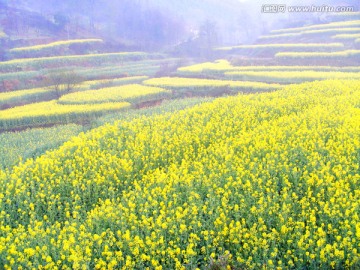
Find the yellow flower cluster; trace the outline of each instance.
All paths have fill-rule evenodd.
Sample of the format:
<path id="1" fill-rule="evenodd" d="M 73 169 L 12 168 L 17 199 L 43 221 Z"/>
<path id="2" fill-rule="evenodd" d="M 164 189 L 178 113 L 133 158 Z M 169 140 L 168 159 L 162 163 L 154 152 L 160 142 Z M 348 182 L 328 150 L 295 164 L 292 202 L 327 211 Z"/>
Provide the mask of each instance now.
<path id="1" fill-rule="evenodd" d="M 46 128 L 39 128 L 31 129 L 20 132 L 10 132 L 0 133 L 0 168 L 10 168 L 20 162 L 18 161 L 34 157 L 44 153 L 47 150 L 56 148 L 66 141 L 79 134 L 83 130 L 83 126 L 72 124 Z"/>
<path id="2" fill-rule="evenodd" d="M 273 83 L 298 83 L 308 81 L 322 80 L 331 79 L 360 79 L 360 72 L 332 72 L 310 71 L 232 71 L 230 72 L 225 72 L 225 76 L 234 79 L 252 81 L 259 81 Z"/>
<path id="3" fill-rule="evenodd" d="M 354 59 L 359 59 L 360 57 L 360 50 L 344 50 L 346 51 L 332 52 L 280 52 L 275 55 L 275 58 L 284 59 L 336 59 L 344 59 L 349 58 Z"/>
<path id="4" fill-rule="evenodd" d="M 147 80 L 143 82 L 146 85 L 156 86 L 166 88 L 174 89 L 178 90 L 185 89 L 204 89 L 205 91 L 211 89 L 228 87 L 235 91 L 248 91 L 246 90 L 255 91 L 266 91 L 280 89 L 282 85 L 276 84 L 269 84 L 258 82 L 237 81 L 225 80 L 200 79 L 196 78 L 167 77 L 162 77 L 160 78 L 155 78 Z"/>
<path id="5" fill-rule="evenodd" d="M 360 81 L 342 81 L 334 80 L 293 85 L 277 92 L 223 98 L 172 114 L 144 117 L 105 126 L 75 138 L 58 149 L 34 160 L 29 160 L 6 173 L 0 172 L 0 266 L 5 269 L 189 269 L 204 268 L 218 258 L 227 258 L 229 268 L 240 269 L 347 269 L 357 269 L 360 265 L 359 169 L 360 121 Z"/>
<path id="6" fill-rule="evenodd" d="M 56 100 L 52 100 L 54 101 L 35 103 L 0 111 L 0 129 L 10 129 L 22 127 L 42 125 L 45 124 L 54 124 L 65 123 L 75 121 L 83 118 L 101 115 L 107 112 L 114 112 L 130 106 L 130 104 L 126 102 L 111 102 L 99 104 L 69 105 L 58 104 Z"/>
<path id="7" fill-rule="evenodd" d="M 348 34 L 359 33 L 360 31 L 360 27 L 357 27 L 353 28 L 331 28 L 315 30 L 306 30 L 293 33 L 289 33 L 275 34 L 261 36 L 259 39 L 262 40 L 269 40 L 281 38 L 296 37 L 301 37 L 306 36 L 306 37 L 310 36 L 325 35 L 329 35 L 334 34 L 332 35 L 341 34 Z"/>
<path id="8" fill-rule="evenodd" d="M 317 24 L 303 27 L 291 28 L 287 28 L 276 30 L 272 30 L 271 33 L 283 33 L 300 32 L 306 30 L 316 30 L 336 28 L 343 28 L 356 27 L 360 27 L 360 20 L 354 20 L 350 21 L 332 22 L 331 23 L 323 24 Z"/>
<path id="9" fill-rule="evenodd" d="M 134 102 L 147 100 L 151 99 L 158 98 L 167 94 L 171 93 L 171 91 L 156 87 L 147 86 L 135 84 L 128 85 L 118 86 L 112 87 L 99 89 L 73 93 L 62 96 L 59 100 L 59 104 L 91 104 L 111 102 L 116 102 L 123 101 Z"/>
<path id="10" fill-rule="evenodd" d="M 348 40 L 348 39 L 350 40 L 358 38 L 360 38 L 360 34 L 340 34 L 332 36 L 333 39 L 341 39 Z"/>
<path id="11" fill-rule="evenodd" d="M 293 65 L 295 66 L 234 66 L 232 70 L 227 70 L 230 71 L 268 71 L 272 72 L 273 71 L 283 71 L 287 72 L 292 71 L 319 71 L 336 72 L 334 71 L 341 72 L 360 72 L 360 67 L 354 66 L 346 66 L 342 67 L 332 66 L 299 66 Z"/>
<path id="12" fill-rule="evenodd" d="M 184 73 L 193 73 L 202 72 L 206 70 L 215 71 L 226 71 L 234 69 L 234 66 L 231 65 L 229 61 L 221 59 L 214 62 L 207 62 L 178 68 L 177 72 Z"/>
<path id="13" fill-rule="evenodd" d="M 153 55 L 141 52 L 123 52 L 119 53 L 111 53 L 95 54 L 77 55 L 59 56 L 47 57 L 33 58 L 17 59 L 1 62 L 0 63 L 0 72 L 12 72 L 16 70 L 18 71 L 24 69 L 24 70 L 45 68 L 52 67 L 67 67 L 70 65 L 82 65 L 86 64 L 99 65 L 105 62 L 110 63 L 121 61 L 130 60 L 136 60 L 143 59 L 151 57 L 156 57 L 159 55 L 153 54 Z"/>
<path id="14" fill-rule="evenodd" d="M 23 47 L 14 48 L 9 50 L 11 52 L 27 52 L 38 51 L 46 49 L 54 49 L 58 47 L 68 47 L 69 45 L 80 44 L 84 44 L 101 43 L 104 41 L 100 39 L 76 39 L 74 40 L 59 41 L 46 44 L 37 45 L 33 46 Z"/>
<path id="15" fill-rule="evenodd" d="M 214 62 L 207 62 L 179 68 L 177 72 L 182 75 L 192 75 L 200 73 L 212 75 L 217 75 L 222 76 L 225 72 L 238 71 L 293 71 L 329 71 L 352 72 L 360 72 L 360 67 L 353 66 L 345 67 L 321 66 L 234 66 L 226 60 L 218 60 Z"/>
<path id="16" fill-rule="evenodd" d="M 0 109 L 2 105 L 10 104 L 10 105 L 19 101 L 35 101 L 42 98 L 43 97 L 49 96 L 50 93 L 48 89 L 44 88 L 32 88 L 34 89 L 25 90 L 21 90 L 9 92 L 6 92 L 0 93 Z"/>
<path id="17" fill-rule="evenodd" d="M 55 99 L 55 95 L 53 91 L 51 85 L 50 87 L 36 88 L 30 89 L 20 90 L 9 92 L 0 93 L 0 110 L 2 106 L 10 106 L 12 107 L 22 103 L 27 103 L 38 102 L 46 100 Z M 132 83 L 139 83 L 148 78 L 147 76 L 135 76 L 131 77 L 119 78 L 114 79 L 104 80 L 95 80 L 85 81 L 80 84 L 75 90 L 80 91 L 88 90 L 108 86 L 122 85 Z M 103 100 L 94 103 L 105 102 Z M 118 99 L 113 100 L 118 102 Z M 110 100 L 106 101 L 110 103 Z M 80 93 L 76 95 L 81 95 Z"/>
<path id="18" fill-rule="evenodd" d="M 272 44 L 265 44 L 247 45 L 243 45 L 228 47 L 224 47 L 218 48 L 215 50 L 224 51 L 249 52 L 261 52 L 265 50 L 273 52 L 288 51 L 320 51 L 339 50 L 344 49 L 344 44 L 340 43 L 294 43 L 284 44 L 286 43 L 278 44 L 274 43 Z"/>
<path id="19" fill-rule="evenodd" d="M 134 83 L 139 83 L 143 81 L 144 80 L 148 79 L 148 76 L 130 76 L 132 77 L 127 77 L 111 79 L 105 80 L 107 79 L 97 80 L 93 80 L 85 81 L 80 85 L 83 87 L 87 89 L 93 89 L 102 88 L 99 86 L 108 85 L 114 86 L 117 85 L 122 85 Z"/>

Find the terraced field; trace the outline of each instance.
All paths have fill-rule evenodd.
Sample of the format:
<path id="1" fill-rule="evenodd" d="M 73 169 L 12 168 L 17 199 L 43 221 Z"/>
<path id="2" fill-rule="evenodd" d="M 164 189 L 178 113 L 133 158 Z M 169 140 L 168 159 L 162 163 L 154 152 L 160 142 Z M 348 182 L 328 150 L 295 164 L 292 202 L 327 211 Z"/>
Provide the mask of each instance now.
<path id="1" fill-rule="evenodd" d="M 179 92 L 194 91 L 196 93 L 203 92 L 211 92 L 215 90 L 236 92 L 246 92 L 269 91 L 279 89 L 282 87 L 278 84 L 272 84 L 242 81 L 222 80 L 199 79 L 195 78 L 168 77 L 167 77 L 160 78 L 155 78 L 144 81 L 144 84 L 147 85 L 161 87 L 176 90 L 174 91 Z"/>
<path id="2" fill-rule="evenodd" d="M 35 88 L 37 89 L 23 90 L 14 91 L 10 92 L 0 93 L 0 109 L 4 109 L 10 107 L 12 107 L 25 102 L 30 103 L 41 101 L 50 98 L 50 99 L 54 98 L 54 96 L 52 92 L 45 88 Z"/>
<path id="3" fill-rule="evenodd" d="M 252 81 L 256 81 L 272 83 L 299 83 L 309 81 L 321 80 L 332 79 L 354 79 L 360 80 L 360 72 L 328 72 L 306 71 L 233 71 L 231 72 L 225 72 L 225 76 L 232 79 Z"/>
<path id="4" fill-rule="evenodd" d="M 191 59 L 186 62 L 158 53 L 128 52 L 87 54 L 86 46 L 102 44 L 100 40 L 76 40 L 12 49 L 12 53 L 40 55 L 33 57 L 0 62 L 0 239 L 0 269 L 360 269 L 360 204 L 359 200 L 360 162 L 360 76 L 358 38 L 360 23 L 355 13 L 330 15 L 334 22 L 272 31 L 253 44 L 214 48 L 214 54 L 223 59 L 207 62 Z M 55 72 L 64 72 L 64 67 L 82 79 L 75 86 L 56 96 L 53 84 L 43 79 Z M 66 55 L 74 44 L 84 46 L 84 55 Z"/>
<path id="5" fill-rule="evenodd" d="M 320 59 L 318 58 L 332 59 L 345 60 L 343 59 L 349 58 L 353 59 L 360 60 L 360 50 L 345 50 L 347 51 L 333 52 L 281 52 L 276 54 L 275 57 L 277 58 L 284 59 L 288 58 L 297 59 Z"/>
<path id="6" fill-rule="evenodd" d="M 352 66 L 345 67 L 327 66 L 289 66 L 291 65 L 285 66 L 236 66 L 232 65 L 229 61 L 225 60 L 218 60 L 214 62 L 207 62 L 184 67 L 179 68 L 177 74 L 185 76 L 191 76 L 212 75 L 223 76 L 225 72 L 229 72 L 256 71 L 263 72 L 267 71 L 272 72 L 276 71 L 280 72 L 283 71 L 287 72 L 294 71 L 307 71 L 330 72 L 360 72 L 360 67 Z"/>
<path id="7" fill-rule="evenodd" d="M 135 61 L 115 62 L 117 63 L 109 62 L 102 62 L 95 68 L 92 66 L 88 67 L 86 62 L 78 62 L 80 66 L 72 67 L 74 68 L 68 67 L 67 69 L 73 70 L 85 80 L 101 80 L 108 79 L 106 80 L 122 77 L 147 76 L 154 76 L 160 70 L 163 65 L 167 66 L 175 65 L 180 60 L 176 58 L 167 58 L 161 59 L 154 59 L 150 60 L 148 59 Z M 8 84 L 8 91 L 30 88 L 36 88 L 38 81 L 42 82 L 47 75 L 59 69 L 55 67 L 49 68 L 39 68 L 36 70 L 9 72 L 0 73 L 0 80 Z"/>
<path id="8" fill-rule="evenodd" d="M 58 102 L 61 104 L 67 104 L 71 105 L 80 104 L 90 104 L 125 101 L 133 103 L 146 101 L 154 99 L 156 100 L 168 96 L 171 92 L 167 90 L 157 87 L 152 87 L 140 85 L 132 84 L 131 85 L 127 85 L 116 87 L 103 88 L 98 90 L 91 90 L 82 92 L 78 92 L 62 96 Z"/>
<path id="9" fill-rule="evenodd" d="M 63 126 L 59 126 L 48 128 L 35 128 L 16 133 L 12 132 L 4 133 L 0 133 L 0 169 L 10 168 L 18 164 L 22 161 L 40 156 L 46 151 L 51 149 L 55 149 L 84 130 L 81 125 L 70 124 Z"/>
<path id="10" fill-rule="evenodd" d="M 265 35 L 259 38 L 263 41 L 268 41 L 275 40 L 281 38 L 297 37 L 302 38 L 300 37 L 325 36 L 323 35 L 329 36 L 343 34 L 358 34 L 360 31 L 360 27 L 356 27 L 358 28 L 332 28 L 326 29 L 312 30 L 308 30 L 292 33 L 275 34 L 269 35 Z"/>
<path id="11" fill-rule="evenodd" d="M 46 87 L 31 89 L 26 89 L 8 92 L 0 93 L 0 109 L 5 109 L 21 105 L 30 104 L 36 102 L 52 100 L 58 98 L 52 86 L 48 86 L 50 87 Z M 98 80 L 84 81 L 74 90 L 82 92 L 92 89 L 97 89 L 112 86 L 119 86 L 134 83 L 139 83 L 148 78 L 147 76 L 136 76 L 132 77 L 128 77 L 115 79 L 103 80 Z M 76 92 L 72 94 L 76 96 Z"/>
<path id="12" fill-rule="evenodd" d="M 332 39 L 341 39 L 345 40 L 348 39 L 352 40 L 360 37 L 360 34 L 340 34 L 332 36 Z"/>
<path id="13" fill-rule="evenodd" d="M 79 45 L 88 45 L 98 44 L 104 42 L 100 39 L 79 39 L 75 40 L 69 40 L 53 42 L 52 43 L 33 46 L 23 47 L 19 47 L 8 50 L 14 58 L 32 57 L 36 56 L 37 57 L 52 56 L 60 55 L 69 54 L 69 47 Z"/>
<path id="14" fill-rule="evenodd" d="M 141 60 L 153 57 L 159 57 L 159 55 L 151 55 L 141 52 L 123 52 L 119 53 L 115 53 L 84 55 L 78 55 L 60 56 L 48 57 L 34 58 L 18 59 L 2 62 L 0 62 L 0 72 L 10 72 L 23 70 L 36 69 L 41 69 L 53 67 L 67 67 L 71 66 L 92 65 L 101 65 L 101 63 L 105 62 L 109 63 L 114 62 Z"/>
<path id="15" fill-rule="evenodd" d="M 352 21 L 347 21 L 335 22 L 324 24 L 320 24 L 294 28 L 288 28 L 276 30 L 272 30 L 271 33 L 277 34 L 282 33 L 298 33 L 302 31 L 313 30 L 329 29 L 340 28 L 356 28 L 360 27 L 360 20 L 356 20 Z"/>
<path id="16" fill-rule="evenodd" d="M 71 105 L 63 105 L 54 100 L 52 101 L 36 103 L 12 108 L 0 111 L 0 131 L 9 130 L 27 127 L 68 123 L 81 121 L 93 118 L 107 113 L 121 110 L 130 106 L 130 103 L 124 102 L 112 102 L 97 104 Z"/>
<path id="17" fill-rule="evenodd" d="M 233 53 L 242 54 L 261 53 L 271 55 L 273 55 L 278 52 L 290 52 L 295 51 L 314 52 L 324 51 L 328 52 L 335 51 L 344 50 L 344 44 L 340 43 L 328 43 L 324 44 L 318 43 L 311 43 L 287 44 L 281 43 L 283 44 L 266 44 L 248 45 L 244 45 L 229 47 L 218 48 L 219 51 L 230 51 Z"/>
<path id="18" fill-rule="evenodd" d="M 58 149 L 35 160 L 30 160 L 14 168 L 12 173 L 1 173 L 1 247 L 0 254 L 2 267 L 21 266 L 25 268 L 42 266 L 68 268 L 157 268 L 185 269 L 185 265 L 194 268 L 202 268 L 223 256 L 230 267 L 256 269 L 260 267 L 301 268 L 357 268 L 359 264 L 358 229 L 359 157 L 357 151 L 360 135 L 358 105 L 360 101 L 359 82 L 337 80 L 294 85 L 273 93 L 223 98 L 181 112 L 122 122 L 100 128 L 71 140 Z"/>

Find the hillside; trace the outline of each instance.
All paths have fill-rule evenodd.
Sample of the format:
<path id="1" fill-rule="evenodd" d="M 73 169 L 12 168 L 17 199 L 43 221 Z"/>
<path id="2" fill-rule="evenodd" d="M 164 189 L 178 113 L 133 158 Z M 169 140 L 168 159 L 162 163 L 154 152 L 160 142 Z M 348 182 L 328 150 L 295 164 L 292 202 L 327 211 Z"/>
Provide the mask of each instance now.
<path id="1" fill-rule="evenodd" d="M 171 115 L 141 118 L 105 126 L 73 139 L 60 148 L 35 160 L 30 160 L 15 168 L 12 174 L 4 173 L 0 176 L 1 212 L 0 217 L 2 230 L 0 257 L 0 266 L 21 265 L 25 267 L 43 265 L 76 268 L 129 268 L 162 267 L 175 269 L 202 268 L 211 262 L 210 258 L 222 260 L 237 268 L 246 267 L 256 269 L 262 265 L 301 268 L 307 266 L 318 268 L 358 266 L 356 237 L 352 242 L 349 235 L 358 235 L 357 217 L 358 211 L 358 157 L 356 147 L 359 143 L 359 110 L 355 108 L 360 103 L 359 81 L 328 81 L 292 86 L 275 93 L 224 98 Z M 34 246 L 39 246 L 41 253 Z"/>
<path id="2" fill-rule="evenodd" d="M 213 0 L 199 1 L 122 1 L 118 2 L 108 1 L 78 1 L 75 9 L 72 1 L 62 1 L 61 3 L 52 1 L 42 1 L 22 0 L 15 4 L 10 1 L 4 1 L 0 14 L 3 19 L 3 26 L 8 35 L 17 39 L 23 39 L 24 45 L 38 44 L 34 37 L 44 40 L 54 38 L 99 38 L 139 47 L 138 43 L 144 47 L 176 44 L 194 36 L 203 22 L 209 19 L 216 22 L 219 34 L 226 33 L 229 26 L 235 22 L 238 16 L 238 12 L 242 7 L 239 1 L 227 0 L 220 6 Z"/>
<path id="3" fill-rule="evenodd" d="M 323 16 L 300 14 L 279 24 L 275 16 L 266 25 L 257 17 L 259 1 L 245 10 L 242 2 L 224 1 L 222 5 L 214 0 L 192 1 L 78 1 L 76 9 L 68 0 L 62 2 L 22 0 L 17 2 L 2 0 L 0 38 L 2 59 L 0 63 L 0 269 L 202 269 L 206 270 L 271 269 L 360 269 L 360 204 L 359 200 L 360 162 L 360 27 L 359 12 L 345 12 Z M 228 44 L 217 42 L 218 34 L 234 33 L 243 24 L 242 31 L 251 31 L 254 38 L 234 39 Z M 243 15 L 235 25 L 227 25 L 238 18 L 239 12 Z M 9 18 L 16 23 L 9 29 Z M 252 20 L 264 26 L 258 28 Z M 187 36 L 186 42 L 178 41 Z"/>
<path id="4" fill-rule="evenodd" d="M 17 46 L 28 46 L 50 41 L 65 39 L 94 38 L 100 38 L 113 44 L 131 47 L 137 50 L 157 50 L 171 47 L 196 38 L 205 22 L 210 21 L 214 24 L 219 44 L 234 44 L 238 42 L 245 43 L 255 40 L 258 35 L 265 34 L 272 29 L 287 26 L 298 26 L 325 21 L 329 21 L 329 14 L 308 13 L 305 17 L 298 14 L 268 14 L 261 12 L 262 6 L 270 3 L 266 0 L 252 2 L 248 1 L 228 0 L 220 2 L 212 0 L 180 1 L 174 0 L 168 1 L 160 0 L 133 1 L 125 0 L 118 1 L 100 0 L 79 0 L 75 7 L 72 1 L 67 0 L 61 1 L 27 0 L 15 1 L 2 0 L 0 12 L 1 24 L 5 31 Z M 343 5 L 353 6 L 357 10 L 359 3 L 355 0 L 342 1 Z M 322 0 L 323 4 L 336 5 L 336 1 Z M 296 5 L 296 1 L 290 1 L 288 5 Z"/>

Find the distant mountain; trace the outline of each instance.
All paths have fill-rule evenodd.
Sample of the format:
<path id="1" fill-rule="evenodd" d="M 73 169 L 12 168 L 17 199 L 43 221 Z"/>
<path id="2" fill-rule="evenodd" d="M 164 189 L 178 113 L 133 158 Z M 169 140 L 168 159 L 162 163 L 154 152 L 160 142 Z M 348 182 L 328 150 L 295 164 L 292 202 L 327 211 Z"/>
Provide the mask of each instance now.
<path id="1" fill-rule="evenodd" d="M 235 44 L 248 43 L 256 39 L 256 37 L 275 28 L 305 24 L 314 21 L 319 22 L 321 14 L 265 14 L 261 12 L 263 4 L 273 3 L 269 0 L 173 0 L 51 0 L 0 0 L 0 27 L 12 40 L 16 39 L 18 43 L 32 43 L 46 39 L 101 38 L 114 44 L 122 44 L 135 49 L 150 50 L 156 50 L 169 47 L 188 42 L 202 35 L 201 30 L 210 25 L 214 28 L 211 32 L 216 34 L 218 44 Z M 287 5 L 318 5 L 325 4 L 334 5 L 338 3 L 345 5 L 354 5 L 357 9 L 359 5 L 359 0 L 290 0 Z"/>
<path id="2" fill-rule="evenodd" d="M 15 1 L 5 0 L 0 0 L 2 7 L 0 12 L 2 28 L 11 36 L 27 39 L 31 36 L 61 38 L 98 37 L 141 45 L 144 47 L 176 44 L 195 36 L 203 23 L 207 20 L 211 20 L 223 38 L 233 30 L 241 13 L 242 5 L 239 1 L 233 0 L 218 1 L 212 0 L 131 0 L 114 1 L 110 0 L 80 0 L 76 1 L 70 0 L 19 0 Z"/>

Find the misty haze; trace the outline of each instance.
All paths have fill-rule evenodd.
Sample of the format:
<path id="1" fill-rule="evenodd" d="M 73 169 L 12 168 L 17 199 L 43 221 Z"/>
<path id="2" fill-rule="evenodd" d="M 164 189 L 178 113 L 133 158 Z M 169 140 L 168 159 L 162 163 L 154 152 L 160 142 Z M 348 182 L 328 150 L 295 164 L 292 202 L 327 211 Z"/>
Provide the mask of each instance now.
<path id="1" fill-rule="evenodd" d="M 360 269 L 360 0 L 285 0 L 281 2 L 268 0 L 62 0 L 0 0 L 0 269 L 178 269 L 191 270 L 290 269 Z"/>

